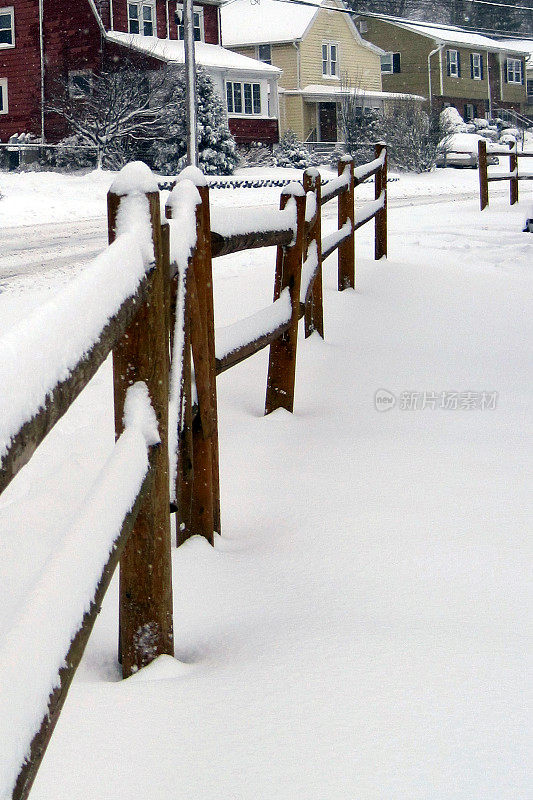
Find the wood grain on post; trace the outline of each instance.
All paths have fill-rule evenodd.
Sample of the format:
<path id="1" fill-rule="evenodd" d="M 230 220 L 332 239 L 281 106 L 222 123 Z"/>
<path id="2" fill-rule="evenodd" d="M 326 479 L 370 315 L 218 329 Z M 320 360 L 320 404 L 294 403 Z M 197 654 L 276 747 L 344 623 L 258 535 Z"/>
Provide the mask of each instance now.
<path id="1" fill-rule="evenodd" d="M 305 233 L 305 195 L 292 195 L 284 193 L 281 196 L 280 207 L 282 211 L 290 201 L 296 203 L 296 233 L 294 242 L 291 246 L 278 249 L 275 281 L 274 300 L 278 299 L 283 289 L 289 286 L 291 297 L 292 310 L 291 327 L 270 345 L 270 350 L 265 409 L 265 415 L 279 408 L 284 408 L 289 411 L 293 412 L 298 328 L 300 313 L 300 304 L 299 300 L 301 281 L 301 272 Z"/>
<path id="2" fill-rule="evenodd" d="M 209 199 L 208 186 L 198 186 L 201 202 L 197 209 L 197 244 L 192 265 L 200 317 L 198 336 L 193 337 L 194 321 L 191 315 L 191 330 L 196 381 L 199 405 L 204 400 L 211 423 L 209 428 L 198 419 L 193 420 L 194 470 L 191 526 L 194 532 L 204 536 L 213 544 L 213 532 L 221 532 L 220 517 L 219 464 L 218 447 L 218 425 L 216 379 L 214 312 L 211 243 Z M 196 374 L 197 358 L 205 361 L 206 370 L 200 374 Z"/>
<path id="3" fill-rule="evenodd" d="M 510 179 L 510 206 L 518 203 L 519 196 L 518 175 L 517 143 L 509 142 L 510 151 L 509 162 L 510 172 L 512 176 Z"/>
<path id="4" fill-rule="evenodd" d="M 128 387 L 139 380 L 146 383 L 158 423 L 161 445 L 156 456 L 154 482 L 143 503 L 120 562 L 120 642 L 123 677 L 127 677 L 162 654 L 174 654 L 173 642 L 168 444 L 168 397 L 169 393 L 168 360 L 169 331 L 166 327 L 166 281 L 169 274 L 165 272 L 162 248 L 159 192 L 150 192 L 146 196 L 150 214 L 155 260 L 155 271 L 148 300 L 141 308 L 123 338 L 113 351 L 115 426 L 117 438 L 123 430 L 124 401 Z M 108 197 L 109 242 L 114 241 L 117 215 L 122 198 L 110 193 Z"/>
<path id="5" fill-rule="evenodd" d="M 480 198 L 480 210 L 483 211 L 489 204 L 488 183 L 487 154 L 486 141 L 481 138 L 478 142 L 478 168 L 479 176 Z"/>
<path id="6" fill-rule="evenodd" d="M 349 173 L 349 182 L 347 187 L 338 197 L 338 226 L 339 230 L 349 221 L 352 227 L 351 235 L 338 246 L 338 290 L 342 291 L 348 288 L 355 288 L 355 243 L 354 220 L 354 163 L 352 159 L 338 161 L 338 176 L 344 175 L 346 169 Z"/>
<path id="7" fill-rule="evenodd" d="M 305 257 L 307 258 L 310 244 L 316 241 L 317 249 L 318 267 L 313 286 L 311 300 L 306 306 L 305 315 L 305 337 L 307 338 L 316 330 L 323 339 L 324 337 L 323 314 L 323 291 L 321 237 L 321 178 L 319 173 L 314 171 L 309 174 L 306 169 L 303 176 L 303 187 L 305 193 L 310 192 L 314 193 L 316 204 L 316 212 L 307 232 L 306 250 Z"/>
<path id="8" fill-rule="evenodd" d="M 183 351 L 177 356 L 182 358 L 182 369 L 177 424 L 177 461 L 175 491 L 176 503 L 171 505 L 171 512 L 176 512 L 176 545 L 180 546 L 191 534 L 191 521 L 193 470 L 192 416 L 192 362 L 191 355 L 189 285 L 190 275 L 189 265 L 183 267 L 173 264 L 172 268 L 177 270 L 170 282 L 170 326 L 171 354 L 174 354 L 174 344 L 175 330 L 180 309 L 183 308 Z M 172 205 L 167 205 L 165 211 L 167 219 L 172 219 Z"/>
<path id="9" fill-rule="evenodd" d="M 376 172 L 375 179 L 375 199 L 378 200 L 382 193 L 384 194 L 384 203 L 382 208 L 376 212 L 375 219 L 375 259 L 377 260 L 387 256 L 387 155 L 386 146 L 383 142 L 375 145 L 375 158 L 379 158 L 384 152 L 384 162 L 382 167 Z"/>

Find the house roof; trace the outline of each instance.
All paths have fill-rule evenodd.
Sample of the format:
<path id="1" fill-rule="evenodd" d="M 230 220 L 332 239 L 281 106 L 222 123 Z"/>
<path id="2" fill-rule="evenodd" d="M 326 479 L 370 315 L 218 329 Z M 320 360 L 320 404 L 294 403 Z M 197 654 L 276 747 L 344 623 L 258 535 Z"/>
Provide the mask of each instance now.
<path id="1" fill-rule="evenodd" d="M 373 90 L 360 90 L 338 86 L 328 86 L 321 84 L 310 84 L 299 90 L 280 90 L 282 93 L 291 95 L 296 94 L 302 95 L 306 100 L 321 100 L 330 99 L 334 100 L 344 96 L 349 96 L 353 94 L 360 97 L 363 102 L 366 99 L 389 100 L 413 100 L 419 102 L 425 101 L 424 97 L 414 94 L 398 93 Z"/>
<path id="2" fill-rule="evenodd" d="M 228 50 L 218 45 L 195 42 L 195 53 L 196 63 L 205 67 L 220 70 L 231 70 L 261 74 L 266 77 L 275 77 L 281 75 L 281 70 L 275 67 Z M 110 41 L 168 63 L 184 64 L 184 41 L 163 39 L 122 32 L 112 31 L 106 34 L 106 38 Z"/>
<path id="3" fill-rule="evenodd" d="M 278 0 L 261 0 L 252 4 L 249 0 L 236 0 L 221 9 L 222 40 L 229 47 L 250 44 L 257 44 L 277 42 L 289 42 L 301 39 L 312 21 L 316 15 L 321 4 L 319 0 L 315 4 L 305 5 L 283 3 Z"/>
<path id="4" fill-rule="evenodd" d="M 260 44 L 293 42 L 300 41 L 305 35 L 321 8 L 329 8 L 343 11 L 356 39 L 364 46 L 377 51 L 375 46 L 366 41 L 362 40 L 342 0 L 260 0 L 236 0 L 222 7 L 221 12 L 222 40 L 225 46 L 232 47 Z"/>
<path id="5" fill-rule="evenodd" d="M 453 44 L 459 46 L 466 46 L 493 52 L 503 52 L 521 55 L 527 55 L 528 50 L 520 46 L 521 42 L 495 40 L 471 30 L 467 30 L 453 26 L 448 26 L 410 20 L 377 13 L 361 13 L 360 16 L 379 19 L 390 23 L 396 26 L 430 38 L 439 43 Z"/>

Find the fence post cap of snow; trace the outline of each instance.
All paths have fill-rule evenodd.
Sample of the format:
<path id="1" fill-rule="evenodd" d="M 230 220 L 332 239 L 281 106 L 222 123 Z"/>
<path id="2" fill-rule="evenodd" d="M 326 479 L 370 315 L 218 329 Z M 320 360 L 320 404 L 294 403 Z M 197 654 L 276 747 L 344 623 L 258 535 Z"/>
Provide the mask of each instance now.
<path id="1" fill-rule="evenodd" d="M 284 186 L 281 193 L 282 195 L 301 196 L 305 196 L 303 185 L 295 181 L 293 181 Z"/>
<path id="2" fill-rule="evenodd" d="M 353 161 L 353 157 L 349 154 L 345 154 L 339 158 L 339 162 L 346 164 L 347 164 Z"/>
<path id="3" fill-rule="evenodd" d="M 133 194 L 138 194 L 157 193 L 159 190 L 157 179 L 150 169 L 144 162 L 138 161 L 134 161 L 123 167 L 112 182 L 109 192 L 118 196 L 123 196 Z"/>
<path id="4" fill-rule="evenodd" d="M 166 202 L 166 208 L 172 210 L 172 217 L 177 210 L 183 206 L 192 207 L 201 204 L 201 197 L 196 184 L 188 178 L 185 178 L 176 183 L 169 195 Z"/>
<path id="5" fill-rule="evenodd" d="M 180 172 L 176 178 L 176 184 L 185 180 L 191 181 L 196 187 L 204 187 L 208 186 L 207 178 L 199 168 L 191 165 Z"/>
<path id="6" fill-rule="evenodd" d="M 309 167 L 304 170 L 304 175 L 308 175 L 310 177 L 315 179 L 320 177 L 320 173 L 316 167 Z"/>

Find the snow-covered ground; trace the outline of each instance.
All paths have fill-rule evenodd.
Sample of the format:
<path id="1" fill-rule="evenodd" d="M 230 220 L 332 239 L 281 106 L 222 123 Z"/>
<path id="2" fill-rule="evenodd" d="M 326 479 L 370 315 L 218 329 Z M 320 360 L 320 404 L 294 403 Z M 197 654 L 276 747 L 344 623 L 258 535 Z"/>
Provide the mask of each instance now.
<path id="1" fill-rule="evenodd" d="M 491 208 L 479 213 L 476 171 L 446 169 L 426 176 L 403 176 L 389 184 L 389 260 L 373 262 L 372 224 L 357 233 L 357 291 L 336 292 L 335 255 L 325 265 L 325 341 L 300 339 L 294 416 L 280 411 L 263 418 L 267 354 L 266 350 L 218 378 L 223 532 L 214 550 L 196 538 L 173 552 L 176 659 L 163 658 L 128 681 L 120 681 L 116 662 L 117 582 L 110 590 L 31 795 L 34 800 L 115 800 L 137 794 L 158 799 L 235 800 L 527 800 L 532 794 L 528 693 L 527 536 L 531 528 L 529 441 L 531 433 L 531 272 L 533 237 L 520 231 L 532 198 L 530 185 L 521 186 L 521 207 L 508 208 L 508 186 L 491 185 Z M 109 361 L 0 499 L 0 647 L 27 593 L 58 548 L 113 441 L 111 366 Z M 0 317 L 4 330 L 47 298 L 105 242 L 105 196 L 112 175 L 95 173 L 85 177 L 0 175 L 2 241 L 10 241 L 0 258 Z M 272 298 L 275 252 L 271 249 L 224 257 L 215 261 L 216 324 L 225 325 L 265 306 Z M 212 191 L 216 205 L 278 203 L 279 189 Z M 324 233 L 336 227 L 336 206 L 325 206 Z M 386 413 L 376 409 L 376 393 L 396 403 Z M 357 190 L 362 202 L 374 197 L 370 183 Z"/>

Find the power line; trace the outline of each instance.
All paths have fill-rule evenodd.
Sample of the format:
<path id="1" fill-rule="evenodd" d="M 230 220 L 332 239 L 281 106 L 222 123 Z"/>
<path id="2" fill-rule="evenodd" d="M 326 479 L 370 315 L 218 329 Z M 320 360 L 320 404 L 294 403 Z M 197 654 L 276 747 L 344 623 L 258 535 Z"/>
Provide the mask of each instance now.
<path id="1" fill-rule="evenodd" d="M 481 4 L 491 6 L 528 11 L 533 12 L 533 7 L 530 6 L 528 7 L 520 5 L 509 4 L 500 2 L 494 2 L 491 0 L 466 0 L 466 2 L 470 2 L 476 4 Z"/>

